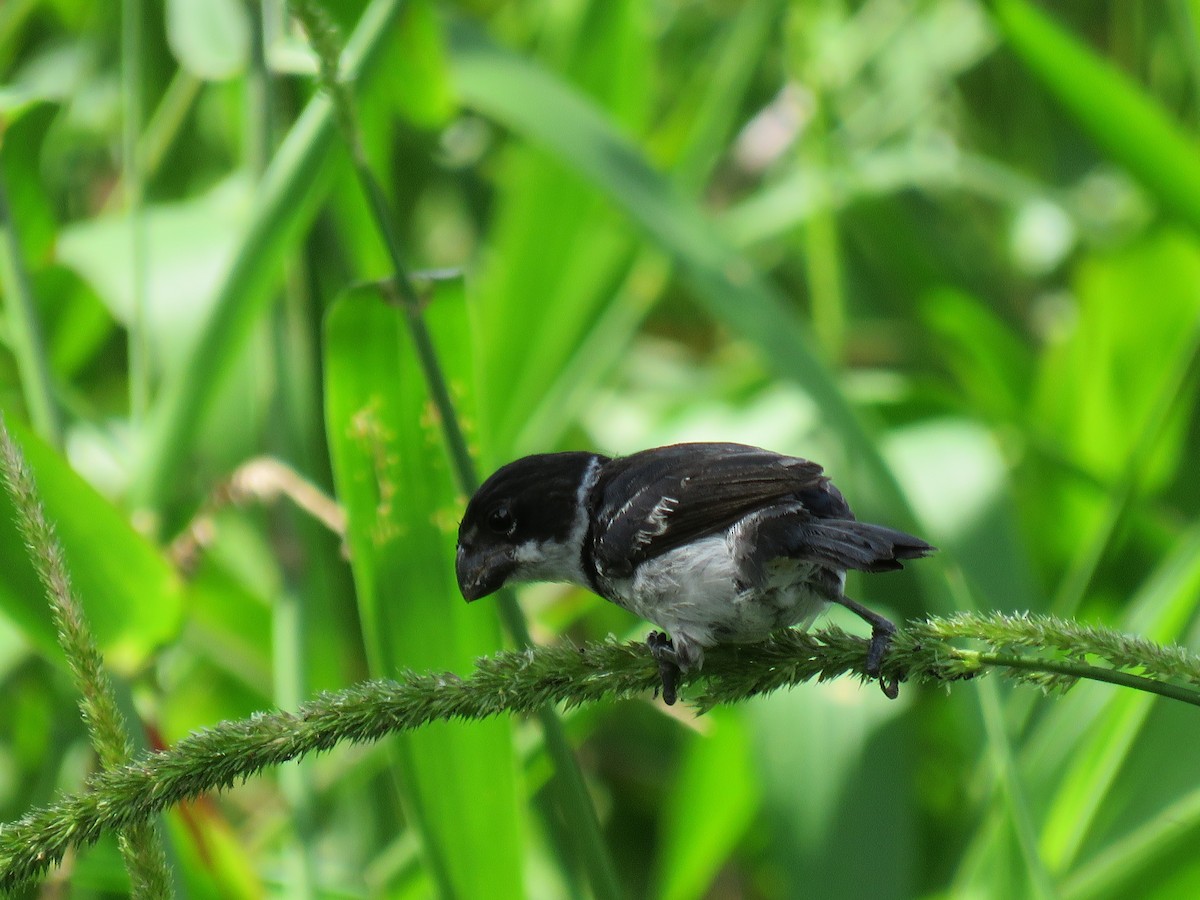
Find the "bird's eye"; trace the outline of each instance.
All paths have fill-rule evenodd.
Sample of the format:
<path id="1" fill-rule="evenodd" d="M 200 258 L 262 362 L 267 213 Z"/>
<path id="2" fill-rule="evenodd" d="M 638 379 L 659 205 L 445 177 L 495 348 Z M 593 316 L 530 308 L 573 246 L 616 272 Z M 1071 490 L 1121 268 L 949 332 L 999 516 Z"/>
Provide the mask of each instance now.
<path id="1" fill-rule="evenodd" d="M 516 522 L 511 512 L 507 506 L 503 505 L 491 511 L 488 516 L 487 523 L 489 529 L 495 533 L 505 535 L 511 534 L 515 528 Z"/>

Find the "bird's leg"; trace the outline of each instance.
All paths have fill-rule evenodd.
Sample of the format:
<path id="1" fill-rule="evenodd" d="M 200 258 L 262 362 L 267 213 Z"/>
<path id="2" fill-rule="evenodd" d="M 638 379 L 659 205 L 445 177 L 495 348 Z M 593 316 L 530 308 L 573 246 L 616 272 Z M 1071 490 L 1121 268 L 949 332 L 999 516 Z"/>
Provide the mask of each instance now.
<path id="1" fill-rule="evenodd" d="M 879 679 L 881 690 L 890 699 L 896 699 L 898 695 L 898 681 L 894 676 L 886 680 L 880 677 L 882 659 L 890 644 L 892 635 L 896 632 L 896 627 L 891 621 L 849 598 L 843 595 L 836 602 L 850 610 L 870 624 L 872 628 L 872 635 L 865 670 L 868 676 Z"/>
<path id="2" fill-rule="evenodd" d="M 662 683 L 662 694 L 664 702 L 668 705 L 672 705 L 676 702 L 678 681 L 681 673 L 678 657 L 672 643 L 671 639 L 665 632 L 651 631 L 647 637 L 647 644 L 653 657 L 658 663 L 660 676 Z"/>

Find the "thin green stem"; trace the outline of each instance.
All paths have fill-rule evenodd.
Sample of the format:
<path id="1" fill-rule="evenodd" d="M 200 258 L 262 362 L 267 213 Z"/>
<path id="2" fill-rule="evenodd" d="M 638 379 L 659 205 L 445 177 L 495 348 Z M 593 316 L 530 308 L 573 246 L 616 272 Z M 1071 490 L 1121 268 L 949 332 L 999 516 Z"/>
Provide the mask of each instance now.
<path id="1" fill-rule="evenodd" d="M 1147 677 L 1117 670 L 1082 663 L 1026 657 L 1000 653 L 979 653 L 978 658 L 983 665 L 1040 673 L 1051 673 L 1075 679 L 1085 679 L 1127 687 L 1176 700 L 1200 707 L 1200 693 L 1197 689 L 1160 681 Z"/>
<path id="2" fill-rule="evenodd" d="M 181 66 L 167 86 L 157 106 L 151 115 L 137 143 L 136 156 L 139 162 L 138 175 L 144 183 L 155 176 L 169 151 L 179 136 L 204 83 Z M 125 180 L 131 175 L 128 171 L 123 173 L 114 190 L 109 194 L 104 206 L 105 212 L 118 208 L 121 202 L 128 203 L 128 190 Z"/>
<path id="3" fill-rule="evenodd" d="M 1016 836 L 1032 886 L 1043 897 L 1052 896 L 1052 883 L 1041 855 L 1018 766 L 1013 738 L 1014 731 L 1006 718 L 995 686 L 981 688 L 977 696 L 988 740 L 981 755 L 987 776 L 988 801 L 983 805 L 988 811 L 988 817 L 976 830 L 967 851 L 962 854 L 956 875 L 949 891 L 950 895 L 970 894 L 972 879 L 976 876 L 983 847 L 993 846 L 996 835 L 1002 826 L 1002 817 L 1006 817 Z M 959 609 L 976 611 L 978 605 L 963 573 L 957 566 L 951 566 L 947 571 L 947 581 L 954 606 Z"/>
<path id="4" fill-rule="evenodd" d="M 401 263 L 390 220 L 382 190 L 360 154 L 356 154 L 356 167 L 386 240 L 397 275 L 393 284 L 405 312 L 410 333 L 442 431 L 457 484 L 464 495 L 472 495 L 479 484 L 479 479 L 431 336 L 421 313 L 421 302 Z M 624 895 L 603 836 L 600 821 L 560 719 L 553 707 L 546 705 L 536 711 L 547 749 L 555 765 L 560 802 L 564 815 L 582 831 L 580 842 L 596 897 L 617 898 Z M 502 625 L 517 647 L 532 648 L 533 640 L 513 591 L 506 589 L 499 592 L 496 598 Z"/>
<path id="5" fill-rule="evenodd" d="M 313 430 L 305 427 L 305 420 L 313 417 L 312 398 L 318 395 L 305 375 L 309 335 L 301 332 L 306 300 L 292 266 L 283 286 L 283 296 L 270 313 L 271 354 L 260 364 L 270 367 L 270 376 L 280 388 L 270 399 L 271 451 L 309 471 L 307 463 L 313 456 L 305 440 Z M 272 653 L 273 697 L 282 709 L 297 706 L 311 693 L 308 647 L 313 616 L 310 603 L 319 592 L 323 573 L 313 566 L 302 574 L 286 569 L 286 582 L 272 607 Z M 249 55 L 243 116 L 243 154 L 247 170 L 260 180 L 269 163 L 275 142 L 275 85 L 267 60 L 263 2 L 246 4 L 250 28 Z M 300 767 L 284 767 L 278 774 L 280 789 L 288 805 L 298 840 L 282 855 L 288 895 L 303 900 L 318 896 L 316 797 L 310 772 Z M 272 512 L 272 529 L 287 541 L 305 544 L 315 536 L 312 524 L 287 509 Z M 321 558 L 320 552 L 305 553 L 315 559 Z"/>
<path id="6" fill-rule="evenodd" d="M 147 263 L 144 209 L 144 174 L 141 160 L 142 96 L 142 33 L 144 12 L 142 0 L 122 0 L 121 90 L 123 111 L 122 130 L 122 152 L 123 162 L 122 183 L 129 226 L 132 296 L 132 313 L 128 329 L 129 382 L 131 421 L 138 427 L 144 419 L 150 398 L 150 372 L 147 321 Z"/>
<path id="7" fill-rule="evenodd" d="M 151 381 L 147 318 L 147 254 L 144 209 L 145 174 L 141 133 L 143 114 L 141 99 L 143 0 L 122 0 L 121 86 L 123 111 L 122 128 L 122 165 L 121 189 L 129 222 L 132 298 L 132 315 L 128 326 L 129 394 L 130 419 L 137 427 L 143 423 L 150 403 Z M 151 822 L 142 822 L 125 831 L 118 840 L 131 881 L 131 895 L 136 898 L 174 897 L 174 888 L 161 839 Z M 122 760 L 132 755 L 132 747 L 127 743 Z M 122 716 L 120 727 L 125 732 L 126 726 Z"/>
<path id="8" fill-rule="evenodd" d="M 827 358 L 837 365 L 844 357 L 846 334 L 845 295 L 842 276 L 842 257 L 837 218 L 830 203 L 819 201 L 817 207 L 805 223 L 802 236 L 806 279 L 810 301 L 813 325 Z M 817 110 L 806 132 L 802 154 L 815 172 L 828 171 L 829 136 L 823 108 L 825 98 L 818 96 Z M 808 184 L 811 192 L 822 195 L 829 191 L 828 183 L 815 178 Z"/>
<path id="9" fill-rule="evenodd" d="M 431 336 L 421 313 L 423 303 L 411 281 L 401 269 L 400 276 L 379 285 L 386 299 L 404 310 L 410 333 L 431 399 L 438 414 L 438 419 L 450 458 L 452 471 L 459 491 L 466 496 L 473 494 L 480 484 L 476 469 Z M 533 646 L 532 638 L 512 590 L 502 590 L 497 597 L 503 625 L 515 644 L 523 648 Z M 383 195 L 370 172 L 366 171 L 363 175 L 378 199 Z M 384 209 L 372 202 L 373 208 Z"/>
<path id="10" fill-rule="evenodd" d="M 80 712 L 102 766 L 108 770 L 124 765 L 133 757 L 133 744 L 113 686 L 80 603 L 74 593 L 61 544 L 40 503 L 32 475 L 0 416 L 0 468 L 15 511 L 18 528 L 26 543 L 50 605 L 59 643 L 66 657 L 80 698 Z M 162 844 L 149 818 L 130 823 L 119 835 L 119 844 L 132 884 L 133 898 L 173 897 L 174 891 Z"/>
<path id="11" fill-rule="evenodd" d="M 31 419 L 38 433 L 55 447 L 62 447 L 63 437 L 60 411 L 54 395 L 50 367 L 30 277 L 26 268 L 21 242 L 9 202 L 4 168 L 0 166 L 0 228 L 3 232 L 3 243 L 0 247 L 0 278 L 7 301 L 10 342 L 20 371 L 22 388 Z"/>
<path id="12" fill-rule="evenodd" d="M 449 674 L 408 674 L 398 681 L 372 681 L 339 692 L 322 694 L 293 712 L 276 712 L 218 725 L 193 734 L 166 751 L 146 755 L 129 764 L 96 773 L 82 792 L 30 813 L 0 830 L 0 890 L 41 874 L 70 848 L 91 844 L 107 831 L 128 829 L 183 799 L 230 786 L 272 766 L 348 742 L 367 742 L 434 722 L 538 711 L 558 701 L 573 706 L 609 699 L 649 695 L 659 681 L 657 666 L 642 644 L 607 641 L 578 647 L 561 645 L 500 653 L 479 661 L 474 673 L 465 679 Z M 1175 656 L 1176 650 L 1163 647 L 1143 661 L 1144 676 L 1033 653 L 962 650 L 936 637 L 946 620 L 915 621 L 896 634 L 883 670 L 909 682 L 948 685 L 994 671 L 1037 685 L 1066 687 L 1080 677 L 1132 688 L 1200 706 L 1200 690 L 1157 680 L 1156 658 Z M 702 672 L 685 675 L 685 686 L 699 712 L 805 682 L 849 675 L 864 678 L 869 641 L 833 627 L 813 634 L 786 629 L 759 644 L 712 648 Z M 980 617 L 970 638 L 988 643 L 1005 637 L 994 627 L 999 621 L 1014 630 L 1025 624 L 1024 636 L 1032 644 L 1055 621 L 1044 617 Z M 1080 629 L 1085 638 L 1075 647 L 1075 653 L 1106 653 L 1107 633 Z"/>
<path id="13" fill-rule="evenodd" d="M 402 306 L 431 399 L 435 407 L 457 486 L 465 496 L 473 495 L 480 482 L 434 344 L 421 312 L 422 303 L 411 281 L 402 269 L 397 269 L 398 277 L 385 285 L 385 295 Z M 531 647 L 534 643 L 512 590 L 502 590 L 496 597 L 503 626 L 515 644 L 521 647 Z M 364 189 L 375 196 L 371 206 L 377 214 L 388 218 L 382 191 L 365 165 L 359 176 L 365 180 Z M 397 248 L 391 241 L 391 230 L 388 226 L 388 242 L 394 265 L 398 260 Z"/>
<path id="14" fill-rule="evenodd" d="M 1032 887 L 1038 897 L 1046 900 L 1055 896 L 1052 879 L 1039 851 L 1037 836 L 1028 800 L 1005 725 L 1003 712 L 995 684 L 982 684 L 979 693 L 985 728 L 989 738 L 988 747 L 995 762 L 997 780 L 1003 785 L 1018 843 Z"/>
<path id="15" fill-rule="evenodd" d="M 143 178 L 151 178 L 157 172 L 168 152 L 178 138 L 205 83 L 181 66 L 168 84 L 156 108 L 150 117 L 140 138 L 137 151 Z"/>

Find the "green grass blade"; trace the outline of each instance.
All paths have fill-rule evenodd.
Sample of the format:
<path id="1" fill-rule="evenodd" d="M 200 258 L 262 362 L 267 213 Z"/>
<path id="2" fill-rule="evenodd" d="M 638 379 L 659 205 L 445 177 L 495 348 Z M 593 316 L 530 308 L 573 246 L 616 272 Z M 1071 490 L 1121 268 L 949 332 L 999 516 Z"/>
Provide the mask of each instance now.
<path id="1" fill-rule="evenodd" d="M 995 20 L 1010 47 L 1041 82 L 1050 90 L 1111 160 L 1125 167 L 1163 206 L 1195 228 L 1200 228 L 1200 162 L 1194 137 L 1186 134 L 1155 99 L 1135 85 L 1117 68 L 1059 26 L 1034 5 L 1021 0 L 996 0 L 992 6 Z"/>
<path id="2" fill-rule="evenodd" d="M 1108 695 L 1106 704 L 1094 720 L 1059 716 L 1056 731 L 1067 725 L 1069 734 L 1085 733 L 1087 737 L 1070 755 L 1071 765 L 1054 794 L 1043 826 L 1041 846 L 1048 864 L 1057 871 L 1065 871 L 1072 866 L 1118 776 L 1143 731 L 1155 698 L 1127 691 Z M 1179 544 L 1131 604 L 1130 616 L 1124 625 L 1131 631 L 1162 642 L 1178 641 L 1193 616 L 1196 590 L 1200 587 L 1200 530 L 1193 529 Z"/>
<path id="3" fill-rule="evenodd" d="M 537 66 L 503 51 L 466 26 L 450 29 L 452 65 L 462 99 L 576 170 L 619 207 L 677 264 L 696 297 L 713 316 L 758 347 L 767 363 L 780 374 L 800 382 L 820 406 L 829 425 L 843 436 L 853 457 L 862 462 L 888 507 L 899 510 L 907 509 L 896 482 L 857 415 L 814 350 L 810 333 L 782 296 L 718 233 L 698 205 L 677 193 L 608 122 L 596 109 Z"/>
<path id="4" fill-rule="evenodd" d="M 121 181 L 130 228 L 131 279 L 133 291 L 132 318 L 128 332 L 129 384 L 131 421 L 141 424 L 149 404 L 151 380 L 149 337 L 147 326 L 147 280 L 146 229 L 144 206 L 145 173 L 140 153 L 139 136 L 143 127 L 142 84 L 144 65 L 144 8 L 142 0 L 122 0 L 121 11 L 122 173 Z"/>
<path id="5" fill-rule="evenodd" d="M 165 385 L 152 412 L 145 454 L 133 497 L 142 505 L 154 507 L 162 503 L 176 474 L 184 464 L 202 413 L 220 385 L 221 379 L 270 302 L 284 257 L 306 230 L 322 199 L 326 166 L 336 139 L 336 124 L 329 100 L 322 95 L 313 98 L 283 141 L 265 176 L 255 216 L 239 244 L 237 253 L 220 287 L 213 311 L 180 373 Z M 402 5 L 398 0 L 374 0 L 347 45 L 344 65 L 351 78 L 369 69 L 378 49 L 388 40 L 389 29 Z"/>
<path id="6" fill-rule="evenodd" d="M 1064 900 L 1091 900 L 1097 898 L 1120 896 L 1122 891 L 1132 888 L 1135 893 L 1144 882 L 1138 881 L 1143 872 L 1152 871 L 1158 876 L 1166 874 L 1161 868 L 1161 859 L 1193 845 L 1195 832 L 1200 820 L 1200 790 L 1195 790 L 1182 797 L 1154 818 L 1107 847 L 1104 852 L 1071 874 L 1062 885 L 1061 896 Z M 1194 880 L 1186 887 L 1189 891 L 1194 888 Z"/>
<path id="7" fill-rule="evenodd" d="M 512 191 L 498 212 L 492 243 L 494 252 L 479 285 L 476 323 L 477 353 L 481 361 L 479 430 L 488 462 L 506 462 L 514 453 L 544 450 L 545 446 L 519 445 L 519 435 L 527 430 L 532 413 L 563 371 L 571 354 L 586 337 L 601 305 L 612 300 L 606 292 L 615 277 L 628 263 L 631 241 L 599 213 L 601 205 L 573 173 L 564 171 L 544 154 L 519 148 L 505 160 Z M 607 346 L 614 357 L 625 346 L 625 342 L 615 340 Z M 560 259 L 563 264 L 551 267 L 544 264 L 546 258 Z M 546 229 L 546 221 L 555 221 L 554 229 Z M 550 416 L 561 420 L 561 408 Z"/>
<path id="8" fill-rule="evenodd" d="M 502 642 L 496 617 L 463 604 L 453 577 L 454 532 L 459 501 L 435 419 L 430 415 L 425 385 L 406 332 L 403 312 L 380 302 L 374 290 L 347 294 L 332 307 L 326 323 L 327 425 L 339 497 L 348 515 L 348 535 L 365 643 L 373 673 L 386 678 L 404 669 L 466 672 L 475 658 Z M 440 724 L 398 740 L 396 754 L 408 810 L 423 834 L 426 862 L 443 892 L 450 896 L 518 896 L 521 892 L 521 825 L 518 809 L 511 721 L 499 720 L 466 725 Z M 441 358 L 454 390 L 465 391 L 467 356 L 465 305 L 442 298 L 429 309 L 430 329 L 448 353 Z"/>
<path id="9" fill-rule="evenodd" d="M 30 275 L 27 268 L 14 210 L 10 207 L 6 167 L 0 159 L 0 241 L 0 286 L 6 299 L 8 336 L 21 373 L 21 384 L 29 413 L 40 434 L 56 445 L 61 446 L 63 438 L 61 419 L 51 381 L 50 368 Z"/>

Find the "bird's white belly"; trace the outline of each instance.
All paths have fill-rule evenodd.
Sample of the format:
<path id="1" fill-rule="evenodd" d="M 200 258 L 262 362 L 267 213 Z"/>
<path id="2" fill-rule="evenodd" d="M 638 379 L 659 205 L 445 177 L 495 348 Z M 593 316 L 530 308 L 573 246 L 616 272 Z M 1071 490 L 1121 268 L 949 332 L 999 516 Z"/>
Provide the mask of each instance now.
<path id="1" fill-rule="evenodd" d="M 714 536 L 676 549 L 640 565 L 633 577 L 610 583 L 614 599 L 636 614 L 668 631 L 674 637 L 683 637 L 702 646 L 760 640 L 779 628 L 799 624 L 807 627 L 829 602 L 813 592 L 806 583 L 813 566 L 782 558 L 770 565 L 764 585 L 748 585 L 725 536 Z"/>

